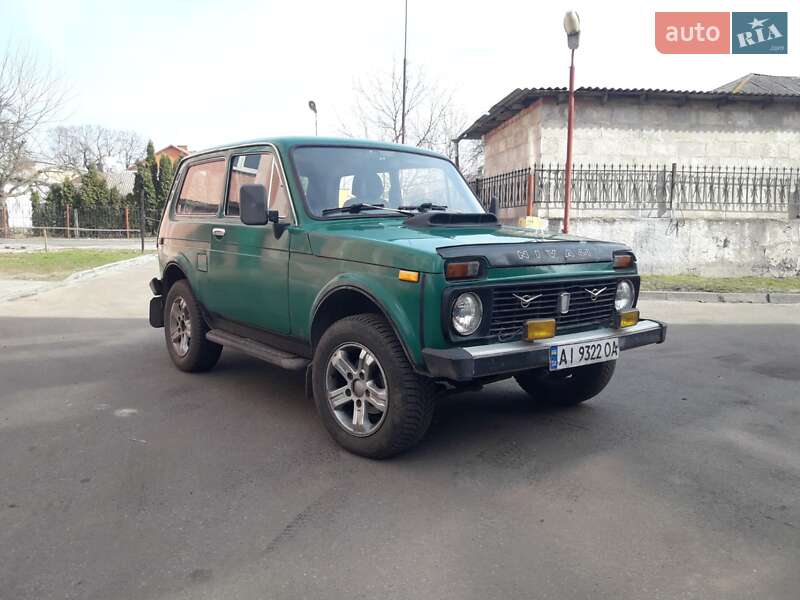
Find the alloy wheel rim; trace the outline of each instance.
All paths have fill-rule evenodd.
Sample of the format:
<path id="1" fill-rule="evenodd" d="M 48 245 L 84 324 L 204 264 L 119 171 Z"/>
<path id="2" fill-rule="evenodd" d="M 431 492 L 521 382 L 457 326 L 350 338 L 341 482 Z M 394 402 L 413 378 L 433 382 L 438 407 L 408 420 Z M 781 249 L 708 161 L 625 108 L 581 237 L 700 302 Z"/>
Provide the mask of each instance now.
<path id="1" fill-rule="evenodd" d="M 366 347 L 353 341 L 338 346 L 329 357 L 326 370 L 326 394 L 329 405 L 339 425 L 352 435 L 363 437 L 368 436 L 376 432 L 382 424 L 387 413 L 389 396 L 385 374 L 376 356 Z"/>
<path id="2" fill-rule="evenodd" d="M 184 357 L 189 351 L 189 347 L 191 339 L 191 318 L 186 301 L 180 296 L 174 300 L 170 309 L 170 314 L 169 318 L 170 326 L 170 339 L 175 353 L 180 357 Z"/>

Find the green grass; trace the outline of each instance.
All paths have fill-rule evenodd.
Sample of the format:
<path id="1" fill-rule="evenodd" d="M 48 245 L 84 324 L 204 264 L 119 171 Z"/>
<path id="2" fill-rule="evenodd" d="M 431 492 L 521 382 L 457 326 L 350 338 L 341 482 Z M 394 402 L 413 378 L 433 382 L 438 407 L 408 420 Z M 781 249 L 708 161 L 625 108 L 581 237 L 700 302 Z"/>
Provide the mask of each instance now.
<path id="1" fill-rule="evenodd" d="M 0 278 L 13 279 L 60 280 L 75 272 L 96 267 L 110 263 L 133 258 L 140 255 L 139 251 L 127 250 L 68 249 L 48 252 L 41 251 L 29 252 L 0 252 Z"/>
<path id="2" fill-rule="evenodd" d="M 800 277 L 788 277 L 784 278 L 749 276 L 741 277 L 702 277 L 694 275 L 642 275 L 641 280 L 641 289 L 646 290 L 706 291 L 713 292 L 800 292 Z"/>

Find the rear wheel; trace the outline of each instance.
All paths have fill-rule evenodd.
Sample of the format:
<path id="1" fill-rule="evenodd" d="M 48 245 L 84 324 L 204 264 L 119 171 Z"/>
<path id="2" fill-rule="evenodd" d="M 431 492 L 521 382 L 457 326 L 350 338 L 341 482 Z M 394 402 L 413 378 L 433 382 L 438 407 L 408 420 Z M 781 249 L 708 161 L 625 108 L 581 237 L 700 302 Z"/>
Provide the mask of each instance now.
<path id="1" fill-rule="evenodd" d="M 581 403 L 599 394 L 609 383 L 615 371 L 616 361 L 607 361 L 594 364 L 561 371 L 550 371 L 546 368 L 534 369 L 516 375 L 515 379 L 522 389 L 526 392 L 538 403 L 549 405 L 570 406 Z"/>
<path id="2" fill-rule="evenodd" d="M 197 372 L 210 370 L 217 362 L 223 347 L 206 339 L 208 329 L 197 302 L 186 280 L 181 280 L 172 285 L 167 295 L 164 307 L 164 329 L 167 348 L 171 358 L 176 367 L 186 372 Z"/>
<path id="3" fill-rule="evenodd" d="M 342 319 L 333 324 L 323 335 L 315 351 L 312 373 L 315 401 L 322 420 L 330 435 L 342 446 L 353 453 L 372 458 L 386 458 L 397 454 L 417 444 L 429 427 L 433 412 L 436 388 L 431 381 L 416 374 L 407 359 L 389 323 L 381 316 L 373 314 L 360 314 Z"/>

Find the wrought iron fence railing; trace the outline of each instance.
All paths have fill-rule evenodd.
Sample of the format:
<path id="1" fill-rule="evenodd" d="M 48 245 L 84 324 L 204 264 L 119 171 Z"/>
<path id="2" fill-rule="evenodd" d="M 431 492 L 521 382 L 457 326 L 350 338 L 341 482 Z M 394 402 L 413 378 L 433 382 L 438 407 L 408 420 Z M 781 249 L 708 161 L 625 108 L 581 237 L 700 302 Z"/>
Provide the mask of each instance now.
<path id="1" fill-rule="evenodd" d="M 489 208 L 492 198 L 497 198 L 497 208 L 510 208 L 527 205 L 528 199 L 530 168 L 504 173 L 490 177 L 476 179 L 468 183 L 485 208 Z"/>
<path id="2" fill-rule="evenodd" d="M 800 216 L 800 168 L 774 168 L 659 165 L 573 165 L 571 206 L 578 210 L 631 210 L 657 217 L 668 211 L 715 211 L 739 213 L 780 213 L 795 217 Z M 487 210 L 495 198 L 498 208 L 530 207 L 547 208 L 562 208 L 564 200 L 564 165 L 537 164 L 532 167 L 470 181 L 470 187 Z"/>

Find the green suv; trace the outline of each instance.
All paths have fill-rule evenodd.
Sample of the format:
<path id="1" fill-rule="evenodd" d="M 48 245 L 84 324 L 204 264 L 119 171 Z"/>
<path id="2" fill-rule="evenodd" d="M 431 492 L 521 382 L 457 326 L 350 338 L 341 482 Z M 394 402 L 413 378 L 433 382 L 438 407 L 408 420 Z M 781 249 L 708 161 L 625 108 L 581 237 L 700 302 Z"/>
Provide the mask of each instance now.
<path id="1" fill-rule="evenodd" d="M 421 149 L 390 144 L 313 137 L 267 139 L 225 146 L 192 155 L 182 160 L 160 226 L 158 241 L 161 278 L 151 280 L 150 324 L 164 329 L 169 356 L 181 371 L 211 370 L 226 346 L 284 368 L 306 370 L 306 392 L 313 397 L 325 427 L 339 444 L 355 453 L 376 458 L 391 456 L 416 444 L 429 426 L 436 399 L 442 394 L 513 377 L 534 401 L 569 406 L 596 396 L 610 381 L 620 351 L 665 341 L 665 324 L 640 318 L 636 306 L 639 284 L 634 254 L 623 245 L 500 225 L 494 215 L 485 212 L 454 165 L 443 156 Z"/>

